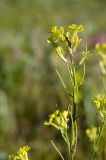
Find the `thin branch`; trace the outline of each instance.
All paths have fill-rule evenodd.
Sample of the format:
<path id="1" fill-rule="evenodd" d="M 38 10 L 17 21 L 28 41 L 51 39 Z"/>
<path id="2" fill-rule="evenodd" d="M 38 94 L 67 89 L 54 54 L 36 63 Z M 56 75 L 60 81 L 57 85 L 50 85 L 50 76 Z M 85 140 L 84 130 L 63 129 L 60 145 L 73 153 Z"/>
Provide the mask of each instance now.
<path id="1" fill-rule="evenodd" d="M 85 76 L 85 62 L 84 64 L 83 70 L 83 74 L 80 84 L 77 86 L 80 87 L 81 86 L 84 80 Z"/>
<path id="2" fill-rule="evenodd" d="M 71 80 L 72 85 L 73 87 L 73 82 L 72 78 L 73 80 L 72 74 L 69 67 L 69 64 L 67 62 L 67 68 L 69 75 L 70 80 Z"/>
<path id="3" fill-rule="evenodd" d="M 59 150 L 54 143 L 52 139 L 51 142 L 53 146 L 56 150 L 60 156 L 62 160 L 65 160 L 63 156 Z"/>
<path id="4" fill-rule="evenodd" d="M 56 68 L 56 73 L 57 73 L 62 84 L 65 89 L 66 89 L 66 86 L 58 70 Z"/>

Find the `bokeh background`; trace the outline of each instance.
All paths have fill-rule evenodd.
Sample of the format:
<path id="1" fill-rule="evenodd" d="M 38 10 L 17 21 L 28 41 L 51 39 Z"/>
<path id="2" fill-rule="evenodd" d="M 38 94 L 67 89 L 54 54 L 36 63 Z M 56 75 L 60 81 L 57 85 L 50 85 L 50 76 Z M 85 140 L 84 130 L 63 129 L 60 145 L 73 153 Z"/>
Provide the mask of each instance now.
<path id="1" fill-rule="evenodd" d="M 63 141 L 61 141 L 60 134 L 50 127 L 47 127 L 43 125 L 44 120 L 57 108 L 65 109 L 68 104 L 67 96 L 55 72 L 55 67 L 58 67 L 62 73 L 64 80 L 67 81 L 67 77 L 64 64 L 59 59 L 54 52 L 53 48 L 47 44 L 46 40 L 49 35 L 48 32 L 52 25 L 63 26 L 67 26 L 73 23 L 83 24 L 85 29 L 82 35 L 85 44 L 88 43 L 88 46 L 93 55 L 87 61 L 86 75 L 83 87 L 81 89 L 81 98 L 79 107 L 79 111 L 81 114 L 79 121 L 79 125 L 78 148 L 76 156 L 76 160 L 87 160 L 90 151 L 89 142 L 85 134 L 85 129 L 91 125 L 95 125 L 95 111 L 90 98 L 103 90 L 102 80 L 98 65 L 98 59 L 93 49 L 96 42 L 106 42 L 106 0 L 31 0 L 0 0 L 0 160 L 7 160 L 9 154 L 16 152 L 19 147 L 28 144 L 31 148 L 29 154 L 30 160 L 60 160 L 50 141 L 52 139 L 53 139 L 64 153 L 66 147 Z M 64 146 L 62 150 L 62 145 Z"/>

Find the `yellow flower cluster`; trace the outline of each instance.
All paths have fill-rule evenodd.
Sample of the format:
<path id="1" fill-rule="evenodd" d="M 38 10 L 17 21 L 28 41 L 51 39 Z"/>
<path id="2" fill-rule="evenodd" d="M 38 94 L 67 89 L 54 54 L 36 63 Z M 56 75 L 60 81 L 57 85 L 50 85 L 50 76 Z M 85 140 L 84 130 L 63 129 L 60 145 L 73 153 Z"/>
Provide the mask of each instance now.
<path id="1" fill-rule="evenodd" d="M 93 98 L 93 102 L 98 110 L 99 113 L 102 119 L 103 118 L 105 121 L 106 117 L 106 98 L 104 94 L 101 94 L 97 95 L 97 96 Z"/>
<path id="2" fill-rule="evenodd" d="M 72 24 L 72 25 L 68 27 L 73 31 L 77 31 L 82 32 L 84 28 L 83 25 L 81 25 L 77 26 L 76 24 Z"/>
<path id="3" fill-rule="evenodd" d="M 28 160 L 27 150 L 28 152 L 30 148 L 29 146 L 23 146 L 23 147 L 19 149 L 19 151 L 15 154 L 17 155 L 10 155 L 9 158 L 11 160 Z"/>
<path id="4" fill-rule="evenodd" d="M 93 98 L 93 102 L 96 106 L 98 110 L 99 109 L 102 110 L 106 105 L 106 98 L 104 94 L 101 94 L 97 95 L 97 96 Z"/>
<path id="5" fill-rule="evenodd" d="M 95 127 L 91 127 L 93 128 L 90 128 L 86 130 L 86 134 L 91 141 L 95 140 L 97 136 L 97 128 Z"/>
<path id="6" fill-rule="evenodd" d="M 106 51 L 106 43 L 101 44 L 97 43 L 95 47 L 97 51 L 98 50 L 102 50 Z"/>
<path id="7" fill-rule="evenodd" d="M 67 27 L 68 28 L 54 26 L 51 28 L 50 33 L 51 34 L 47 41 L 50 44 L 55 48 L 57 53 L 64 62 L 68 62 L 67 61 L 64 54 L 66 52 L 67 54 L 67 50 L 70 54 L 73 54 L 76 50 L 78 46 L 82 39 L 79 38 L 78 33 L 83 31 L 83 25 L 79 25 L 79 26 L 75 24 L 73 24 Z"/>
<path id="8" fill-rule="evenodd" d="M 53 26 L 51 29 L 51 33 L 56 36 L 59 40 L 64 41 L 65 39 L 64 35 L 65 33 L 65 29 L 63 27 L 57 28 L 57 26 Z"/>
<path id="9" fill-rule="evenodd" d="M 50 125 L 56 128 L 62 132 L 63 133 L 66 131 L 67 127 L 67 123 L 69 119 L 68 118 L 68 111 L 66 110 L 62 112 L 61 112 L 58 110 L 57 109 L 54 113 L 49 116 L 49 121 L 45 121 L 44 124 L 46 125 Z"/>

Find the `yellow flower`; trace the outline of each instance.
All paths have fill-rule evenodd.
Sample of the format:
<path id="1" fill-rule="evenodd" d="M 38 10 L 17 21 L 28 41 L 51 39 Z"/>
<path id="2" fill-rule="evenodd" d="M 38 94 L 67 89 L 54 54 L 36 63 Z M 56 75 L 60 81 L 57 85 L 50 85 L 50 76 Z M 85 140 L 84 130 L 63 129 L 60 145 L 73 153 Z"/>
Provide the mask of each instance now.
<path id="1" fill-rule="evenodd" d="M 28 160 L 27 150 L 28 152 L 30 148 L 29 146 L 24 146 L 20 148 L 18 152 L 17 150 L 17 153 L 14 155 L 10 155 L 9 158 L 11 160 Z"/>
<path id="2" fill-rule="evenodd" d="M 100 44 L 98 42 L 95 46 L 95 48 L 97 51 L 100 47 Z"/>
<path id="3" fill-rule="evenodd" d="M 98 110 L 100 107 L 100 101 L 96 100 L 93 101 L 97 108 Z"/>
<path id="4" fill-rule="evenodd" d="M 97 96 L 93 98 L 93 102 L 96 106 L 98 110 L 99 109 L 102 110 L 106 104 L 106 99 L 104 94 L 101 94 L 97 95 Z"/>
<path id="5" fill-rule="evenodd" d="M 103 49 L 106 49 L 106 43 L 103 43 L 102 46 Z"/>
<path id="6" fill-rule="evenodd" d="M 97 128 L 96 127 L 92 127 L 92 128 L 86 130 L 86 134 L 91 141 L 95 140 L 97 136 Z"/>
<path id="7" fill-rule="evenodd" d="M 63 48 L 61 46 L 57 46 L 59 47 L 56 47 L 56 51 L 60 58 L 65 62 L 67 62 L 67 60 L 64 56 L 63 54 L 64 52 Z"/>
<path id="8" fill-rule="evenodd" d="M 95 105 L 101 118 L 103 121 L 106 120 L 106 98 L 104 94 L 101 94 L 97 95 L 97 96 L 93 98 L 93 102 Z"/>
<path id="9" fill-rule="evenodd" d="M 57 26 L 53 26 L 51 29 L 51 33 L 55 34 L 57 31 Z"/>
<path id="10" fill-rule="evenodd" d="M 70 26 L 68 27 L 72 30 L 70 31 L 77 31 L 82 32 L 84 28 L 83 29 L 83 25 L 79 25 L 79 26 L 75 24 L 73 24 Z"/>
<path id="11" fill-rule="evenodd" d="M 106 43 L 102 43 L 102 44 L 97 43 L 95 46 L 95 49 L 101 51 L 101 52 L 106 51 Z"/>
<path id="12" fill-rule="evenodd" d="M 61 112 L 58 110 L 57 109 L 54 113 L 49 116 L 49 121 L 46 121 L 45 120 L 44 125 L 50 125 L 56 128 L 62 132 L 63 134 L 64 132 L 67 128 L 68 127 L 67 124 L 69 119 L 68 118 L 68 111 L 66 110 L 62 112 Z"/>

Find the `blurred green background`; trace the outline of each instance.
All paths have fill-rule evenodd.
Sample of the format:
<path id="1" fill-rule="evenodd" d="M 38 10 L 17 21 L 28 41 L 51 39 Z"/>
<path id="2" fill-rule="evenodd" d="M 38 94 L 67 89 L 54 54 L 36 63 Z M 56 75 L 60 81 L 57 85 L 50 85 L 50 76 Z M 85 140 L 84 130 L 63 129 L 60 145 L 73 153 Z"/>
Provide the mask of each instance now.
<path id="1" fill-rule="evenodd" d="M 31 151 L 29 152 L 30 160 L 59 160 L 58 156 L 50 142 L 52 138 L 62 150 L 61 145 L 64 145 L 63 153 L 65 150 L 65 144 L 62 142 L 59 134 L 54 129 L 43 126 L 44 120 L 57 108 L 65 109 L 68 104 L 67 97 L 55 71 L 55 67 L 58 67 L 62 73 L 65 81 L 67 79 L 64 64 L 58 59 L 53 50 L 53 48 L 48 45 L 46 41 L 48 36 L 48 31 L 52 25 L 67 26 L 73 23 L 82 24 L 84 25 L 85 29 L 82 35 L 85 44 L 88 43 L 89 48 L 93 51 L 94 43 L 99 42 L 106 41 L 106 0 L 32 0 L 0 0 L 0 160 L 7 160 L 9 154 L 14 153 L 20 147 L 27 144 L 31 147 Z M 79 113 L 82 113 L 79 123 L 79 127 L 78 148 L 76 156 L 76 160 L 87 160 L 87 156 L 89 152 L 88 138 L 87 140 L 84 130 L 92 124 L 95 124 L 95 110 L 92 105 L 91 101 L 91 97 L 97 93 L 103 90 L 102 80 L 98 66 L 98 60 L 94 53 L 87 62 L 85 82 L 84 86 L 81 89 L 81 96 Z"/>

